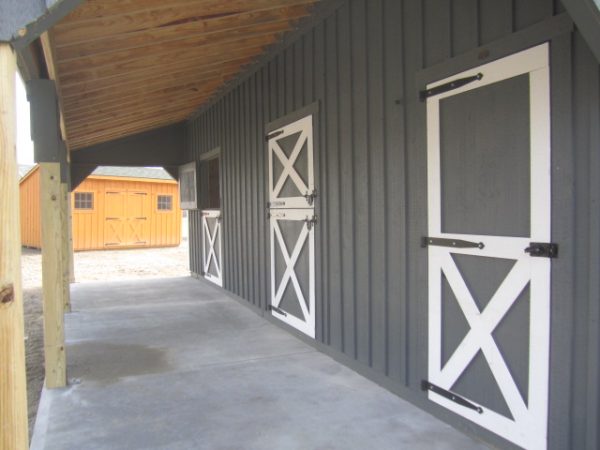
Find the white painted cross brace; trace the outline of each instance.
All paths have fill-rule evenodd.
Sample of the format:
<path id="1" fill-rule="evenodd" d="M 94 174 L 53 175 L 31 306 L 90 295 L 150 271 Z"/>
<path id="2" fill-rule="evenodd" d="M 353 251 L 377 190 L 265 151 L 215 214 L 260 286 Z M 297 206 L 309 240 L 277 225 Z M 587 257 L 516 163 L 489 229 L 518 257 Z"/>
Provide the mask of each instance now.
<path id="1" fill-rule="evenodd" d="M 270 225 L 271 260 L 271 305 L 276 309 L 272 311 L 273 316 L 311 337 L 315 338 L 315 271 L 314 248 L 314 227 L 309 226 L 310 221 L 315 219 L 313 209 L 281 209 L 271 210 Z M 302 222 L 302 226 L 299 234 L 293 245 L 291 252 L 285 242 L 280 223 L 289 221 Z M 282 302 L 287 287 L 291 282 L 296 298 L 302 313 L 302 317 L 297 317 L 282 308 Z M 280 255 L 283 259 L 286 268 L 279 279 L 276 273 L 276 263 L 275 255 Z M 302 286 L 297 275 L 298 270 L 308 271 L 308 283 Z M 298 267 L 298 263 L 303 250 L 307 256 L 307 266 Z"/>
<path id="2" fill-rule="evenodd" d="M 269 200 L 274 207 L 303 208 L 311 206 L 305 196 L 314 193 L 313 154 L 313 141 L 312 116 L 309 115 L 280 129 L 282 133 L 273 138 L 269 139 Z M 295 133 L 300 133 L 288 158 L 278 142 Z M 296 163 L 302 151 L 306 151 L 307 161 L 307 173 L 300 175 Z M 297 195 L 282 197 L 281 192 L 288 179 L 291 179 L 297 190 Z M 281 163 L 283 170 L 275 181 L 274 164 L 274 156 Z"/>
<path id="3" fill-rule="evenodd" d="M 289 253 L 277 221 L 275 221 L 273 227 L 279 246 L 280 251 L 285 261 L 286 269 L 281 279 L 272 303 L 275 307 L 279 307 L 284 293 L 287 286 L 290 281 L 293 283 L 294 289 L 305 320 L 307 320 L 309 313 L 306 304 L 306 300 L 299 282 L 296 275 L 295 269 L 300 253 L 306 242 L 309 232 L 306 223 L 303 227 L 291 255 Z"/>
<path id="4" fill-rule="evenodd" d="M 203 232 L 202 236 L 203 242 L 203 269 L 205 278 L 222 287 L 221 258 L 220 233 L 220 211 L 203 211 L 202 224 Z M 209 223 L 209 219 L 213 219 L 215 224 L 211 233 Z M 212 263 L 216 271 L 216 275 L 210 272 L 211 265 Z M 216 244 L 218 244 L 219 252 L 219 256 L 217 256 L 215 249 Z"/>

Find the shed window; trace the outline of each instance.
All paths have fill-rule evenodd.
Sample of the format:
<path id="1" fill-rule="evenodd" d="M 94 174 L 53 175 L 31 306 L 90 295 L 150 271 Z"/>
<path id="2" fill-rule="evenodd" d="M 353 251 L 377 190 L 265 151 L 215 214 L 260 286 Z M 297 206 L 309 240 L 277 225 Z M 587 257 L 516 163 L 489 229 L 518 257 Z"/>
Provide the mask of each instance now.
<path id="1" fill-rule="evenodd" d="M 74 199 L 74 205 L 75 209 L 93 210 L 93 193 L 89 192 L 76 192 Z"/>
<path id="2" fill-rule="evenodd" d="M 157 209 L 161 211 L 168 211 L 172 210 L 172 196 L 170 195 L 158 195 L 157 202 Z"/>

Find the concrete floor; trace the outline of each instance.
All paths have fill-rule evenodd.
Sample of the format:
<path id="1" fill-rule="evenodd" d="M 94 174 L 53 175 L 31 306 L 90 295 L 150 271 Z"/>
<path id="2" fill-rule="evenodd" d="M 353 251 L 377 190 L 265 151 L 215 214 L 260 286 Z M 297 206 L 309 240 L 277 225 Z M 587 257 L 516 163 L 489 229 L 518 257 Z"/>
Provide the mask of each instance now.
<path id="1" fill-rule="evenodd" d="M 73 312 L 66 319 L 68 375 L 72 383 L 68 388 L 43 392 L 31 449 L 112 449 L 451 449 L 473 449 L 485 447 L 338 363 L 265 320 L 207 283 L 190 278 L 78 284 L 72 287 Z"/>

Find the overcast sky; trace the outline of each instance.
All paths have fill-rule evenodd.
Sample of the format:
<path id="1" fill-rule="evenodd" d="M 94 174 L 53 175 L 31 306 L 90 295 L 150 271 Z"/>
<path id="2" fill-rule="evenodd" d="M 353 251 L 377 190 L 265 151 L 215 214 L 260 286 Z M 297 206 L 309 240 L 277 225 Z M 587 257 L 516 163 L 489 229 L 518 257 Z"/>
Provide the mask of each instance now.
<path id="1" fill-rule="evenodd" d="M 26 94 L 24 85 L 19 74 L 17 74 L 16 77 L 17 115 L 17 159 L 19 164 L 33 164 L 33 143 L 31 140 L 29 110 L 29 104 L 26 98 Z"/>

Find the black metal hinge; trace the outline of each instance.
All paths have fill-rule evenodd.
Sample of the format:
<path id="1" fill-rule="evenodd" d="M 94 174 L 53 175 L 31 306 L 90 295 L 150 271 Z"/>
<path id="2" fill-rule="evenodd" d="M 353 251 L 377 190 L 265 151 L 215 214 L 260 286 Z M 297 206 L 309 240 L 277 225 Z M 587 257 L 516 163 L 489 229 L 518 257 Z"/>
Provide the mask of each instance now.
<path id="1" fill-rule="evenodd" d="M 421 385 L 421 389 L 424 391 L 431 391 L 452 401 L 460 405 L 478 412 L 481 415 L 484 411 L 482 407 L 474 404 L 462 397 L 458 395 L 433 384 L 426 380 L 422 380 Z"/>
<path id="2" fill-rule="evenodd" d="M 476 75 L 459 79 L 428 89 L 420 91 L 419 96 L 421 101 L 425 101 L 427 98 L 458 88 L 475 81 L 481 80 L 483 77 L 483 73 L 479 73 Z"/>
<path id="3" fill-rule="evenodd" d="M 287 317 L 287 313 L 282 310 L 279 308 L 273 305 L 269 305 L 268 304 L 267 309 L 275 312 L 286 317 Z"/>
<path id="4" fill-rule="evenodd" d="M 524 251 L 530 254 L 530 256 L 535 257 L 558 258 L 558 244 L 554 243 L 547 243 L 531 242 L 529 246 Z"/>
<path id="5" fill-rule="evenodd" d="M 475 242 L 455 239 L 435 238 L 425 236 L 421 238 L 421 247 L 434 246 L 438 246 L 458 248 L 476 248 L 483 249 L 485 246 L 483 242 Z"/>
<path id="6" fill-rule="evenodd" d="M 279 136 L 284 133 L 284 130 L 279 130 L 267 135 L 266 137 L 266 141 L 268 141 L 278 136 Z"/>

